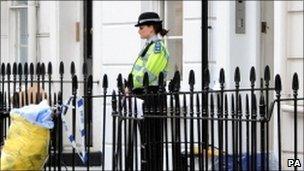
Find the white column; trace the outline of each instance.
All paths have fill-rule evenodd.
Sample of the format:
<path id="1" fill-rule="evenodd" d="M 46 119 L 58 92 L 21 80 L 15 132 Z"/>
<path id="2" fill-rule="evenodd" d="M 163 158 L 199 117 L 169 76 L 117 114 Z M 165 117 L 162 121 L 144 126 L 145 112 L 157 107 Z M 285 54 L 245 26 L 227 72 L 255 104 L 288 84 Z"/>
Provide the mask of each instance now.
<path id="1" fill-rule="evenodd" d="M 51 58 L 47 60 L 51 62 L 52 62 L 53 66 L 54 75 L 55 79 L 60 77 L 59 76 L 58 71 L 59 71 L 60 55 L 59 51 L 60 47 L 59 30 L 59 1 L 50 1 L 48 2 L 44 1 L 40 2 L 40 3 L 44 2 L 49 4 L 49 8 L 51 16 L 50 17 L 50 29 L 49 27 L 50 37 L 50 53 Z"/>
<path id="2" fill-rule="evenodd" d="M 274 4 L 274 75 L 278 74 L 281 76 L 282 82 L 283 83 L 285 83 L 286 77 L 286 64 L 287 66 L 286 57 L 287 53 L 286 49 L 287 45 L 286 29 L 287 25 L 286 19 L 287 15 L 287 8 L 286 10 L 287 5 L 285 1 L 275 1 Z M 282 95 L 283 94 L 285 94 L 283 89 Z"/>
<path id="3" fill-rule="evenodd" d="M 28 62 L 36 62 L 37 58 L 36 60 L 36 32 L 37 28 L 36 15 L 36 1 L 28 1 L 28 36 L 29 34 L 28 41 Z"/>

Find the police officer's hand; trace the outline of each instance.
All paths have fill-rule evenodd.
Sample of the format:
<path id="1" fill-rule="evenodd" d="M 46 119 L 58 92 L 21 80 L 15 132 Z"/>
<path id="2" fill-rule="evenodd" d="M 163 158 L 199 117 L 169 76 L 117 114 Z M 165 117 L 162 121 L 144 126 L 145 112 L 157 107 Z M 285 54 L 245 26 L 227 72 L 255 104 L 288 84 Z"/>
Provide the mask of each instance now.
<path id="1" fill-rule="evenodd" d="M 124 92 L 125 96 L 129 96 L 131 92 L 129 88 L 127 86 L 124 90 Z"/>

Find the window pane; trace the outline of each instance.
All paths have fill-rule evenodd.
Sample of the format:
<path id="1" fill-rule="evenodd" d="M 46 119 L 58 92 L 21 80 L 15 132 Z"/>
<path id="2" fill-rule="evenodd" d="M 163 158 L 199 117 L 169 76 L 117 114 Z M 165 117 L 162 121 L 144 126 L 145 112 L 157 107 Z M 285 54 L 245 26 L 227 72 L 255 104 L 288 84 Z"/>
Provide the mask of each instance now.
<path id="1" fill-rule="evenodd" d="M 13 4 L 14 5 L 18 6 L 23 5 L 27 5 L 28 3 L 28 1 L 22 0 L 17 0 L 19 1 L 14 1 Z"/>
<path id="2" fill-rule="evenodd" d="M 167 1 L 167 4 L 165 9 L 166 13 L 166 17 L 165 22 L 167 23 L 166 27 L 171 31 L 167 34 L 170 36 L 182 36 L 183 10 L 183 5 L 182 7 L 183 1 Z"/>
<path id="3" fill-rule="evenodd" d="M 183 55 L 182 46 L 182 39 L 168 39 L 167 42 L 167 46 L 170 54 L 169 67 L 169 73 L 168 78 L 172 78 L 175 71 L 179 70 L 181 75 L 182 73 L 182 53 Z"/>
<path id="4" fill-rule="evenodd" d="M 28 53 L 27 55 L 28 39 L 28 13 L 27 9 L 18 9 L 19 13 L 19 20 L 18 18 L 19 24 L 19 53 L 20 51 L 19 56 L 20 61 L 27 61 Z"/>

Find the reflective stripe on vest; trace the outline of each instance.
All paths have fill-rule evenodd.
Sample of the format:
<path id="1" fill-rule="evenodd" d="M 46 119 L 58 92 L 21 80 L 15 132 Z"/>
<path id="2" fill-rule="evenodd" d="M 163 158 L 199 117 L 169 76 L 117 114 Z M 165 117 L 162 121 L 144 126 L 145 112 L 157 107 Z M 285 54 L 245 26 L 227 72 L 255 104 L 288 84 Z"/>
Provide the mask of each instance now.
<path id="1" fill-rule="evenodd" d="M 132 72 L 133 78 L 134 88 L 139 88 L 143 87 L 143 77 L 145 72 L 147 72 L 149 76 L 149 85 L 158 85 L 158 79 L 157 79 L 160 72 L 164 72 L 164 75 L 166 75 L 167 66 L 169 57 L 169 55 L 162 41 L 157 41 L 159 42 L 154 42 L 149 48 L 147 52 L 144 57 L 138 57 L 134 65 L 133 64 Z M 160 43 L 161 47 L 160 51 L 159 52 L 155 52 L 155 47 L 156 43 Z"/>

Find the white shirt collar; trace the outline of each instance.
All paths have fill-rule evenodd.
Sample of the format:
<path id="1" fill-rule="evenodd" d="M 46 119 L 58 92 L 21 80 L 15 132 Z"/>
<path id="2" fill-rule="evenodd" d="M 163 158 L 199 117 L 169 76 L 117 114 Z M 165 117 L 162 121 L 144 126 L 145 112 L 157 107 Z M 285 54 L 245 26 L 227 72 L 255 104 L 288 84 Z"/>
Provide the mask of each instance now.
<path id="1" fill-rule="evenodd" d="M 160 35 L 158 34 L 156 35 L 155 35 L 151 37 L 148 39 L 147 38 L 146 44 L 148 44 L 152 42 L 153 41 L 154 42 L 161 39 Z"/>

